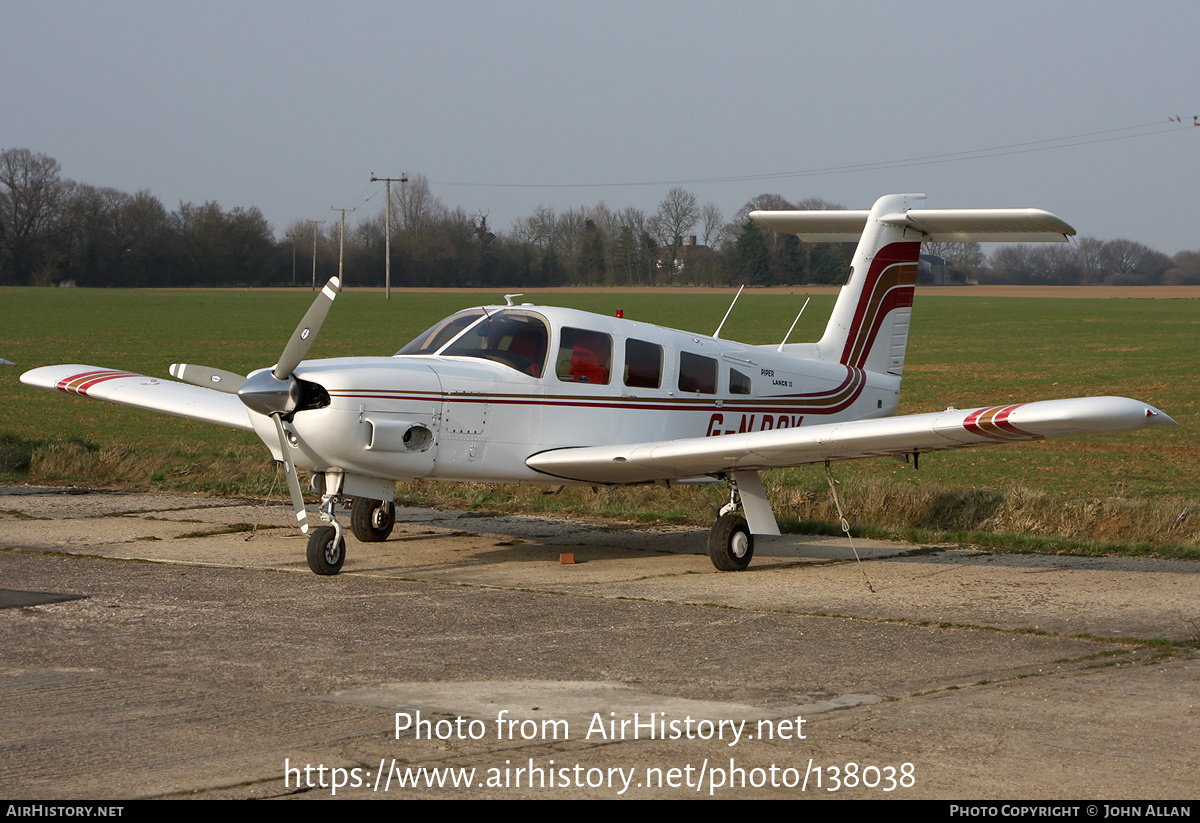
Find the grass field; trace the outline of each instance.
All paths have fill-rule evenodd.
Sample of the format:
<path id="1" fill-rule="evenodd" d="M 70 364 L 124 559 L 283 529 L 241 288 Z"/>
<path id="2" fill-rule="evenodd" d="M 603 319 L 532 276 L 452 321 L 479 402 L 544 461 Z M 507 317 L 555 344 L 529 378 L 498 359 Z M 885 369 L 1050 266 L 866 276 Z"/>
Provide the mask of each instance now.
<path id="1" fill-rule="evenodd" d="M 1004 542 L 1077 547 L 1089 539 L 1195 550 L 1200 528 L 1200 380 L 1194 367 L 1200 347 L 1200 300 L 923 296 L 918 289 L 900 413 L 1087 395 L 1131 396 L 1158 406 L 1181 422 L 1179 428 L 1071 441 L 1026 444 L 926 455 L 919 472 L 890 459 L 836 466 L 853 522 L 924 539 L 985 540 L 979 535 L 1002 534 Z M 70 482 L 264 493 L 273 471 L 265 450 L 253 435 L 28 388 L 18 382 L 20 372 L 36 366 L 72 362 L 129 369 L 165 378 L 169 363 L 183 360 L 243 372 L 273 363 L 313 297 L 308 291 L 0 289 L 6 324 L 0 331 L 0 356 L 18 364 L 0 369 L 0 478 L 8 482 Z M 551 498 L 526 490 L 412 484 L 399 492 L 411 499 L 499 509 L 550 510 L 607 516 L 709 523 L 719 489 L 582 491 Z M 311 354 L 315 357 L 393 353 L 418 332 L 454 310 L 483 302 L 501 302 L 498 294 L 398 292 L 387 302 L 378 291 L 341 294 Z M 703 293 L 554 293 L 543 302 L 610 314 L 620 308 L 631 318 L 711 334 L 727 308 L 730 295 Z M 754 343 L 778 343 L 804 300 L 803 289 L 791 294 L 745 294 L 727 323 L 722 336 Z M 798 521 L 831 519 L 822 470 L 809 468 L 767 475 L 780 516 Z M 834 297 L 816 294 L 790 340 L 813 340 L 823 331 Z"/>

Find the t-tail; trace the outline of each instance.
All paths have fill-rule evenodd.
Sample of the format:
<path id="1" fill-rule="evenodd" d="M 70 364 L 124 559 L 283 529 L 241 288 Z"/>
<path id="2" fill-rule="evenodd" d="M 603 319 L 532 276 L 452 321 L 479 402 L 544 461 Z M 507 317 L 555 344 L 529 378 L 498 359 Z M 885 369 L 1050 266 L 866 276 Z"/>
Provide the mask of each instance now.
<path id="1" fill-rule="evenodd" d="M 1076 230 L 1050 212 L 1037 209 L 915 209 L 925 194 L 899 194 L 880 197 L 870 210 L 810 211 L 755 211 L 749 216 L 762 225 L 797 236 L 805 242 L 858 242 L 846 285 L 841 289 L 823 337 L 815 344 L 786 345 L 783 349 L 866 371 L 902 375 L 922 242 L 1065 242 Z"/>

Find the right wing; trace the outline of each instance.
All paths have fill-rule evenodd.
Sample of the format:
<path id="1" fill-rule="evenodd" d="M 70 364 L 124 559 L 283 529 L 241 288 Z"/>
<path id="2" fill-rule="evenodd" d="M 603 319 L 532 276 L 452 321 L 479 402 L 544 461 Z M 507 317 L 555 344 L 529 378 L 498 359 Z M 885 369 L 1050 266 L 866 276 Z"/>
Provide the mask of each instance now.
<path id="1" fill-rule="evenodd" d="M 77 364 L 36 368 L 23 374 L 20 379 L 25 384 L 46 389 L 59 391 L 216 424 L 246 431 L 254 431 L 247 408 L 236 394 L 226 393 L 188 384 L 154 378 L 130 372 Z"/>
<path id="2" fill-rule="evenodd" d="M 1156 425 L 1175 425 L 1175 421 L 1154 407 L 1125 397 L 1091 397 L 1049 401 L 842 422 L 756 432 L 620 445 L 552 449 L 530 456 L 526 462 L 532 468 L 551 477 L 600 484 L 626 484 L 679 479 L 887 455 L 898 455 L 1024 440 L 1034 440 L 1082 434 L 1127 432 Z"/>

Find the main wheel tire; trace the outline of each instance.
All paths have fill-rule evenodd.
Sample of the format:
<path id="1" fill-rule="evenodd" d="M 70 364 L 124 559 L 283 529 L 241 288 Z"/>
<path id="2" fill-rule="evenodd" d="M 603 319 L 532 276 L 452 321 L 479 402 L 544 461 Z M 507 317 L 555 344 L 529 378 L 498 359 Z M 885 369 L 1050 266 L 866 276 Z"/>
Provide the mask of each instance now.
<path id="1" fill-rule="evenodd" d="M 332 526 L 319 526 L 310 536 L 307 547 L 307 559 L 310 570 L 319 575 L 335 575 L 340 572 L 345 558 L 345 539 L 337 537 L 337 530 Z"/>
<path id="2" fill-rule="evenodd" d="M 752 559 L 754 547 L 753 536 L 744 517 L 734 513 L 728 513 L 719 518 L 710 532 L 708 544 L 710 557 L 716 569 L 723 571 L 740 571 L 746 569 Z"/>
<path id="3" fill-rule="evenodd" d="M 354 535 L 361 542 L 384 542 L 390 535 L 395 525 L 395 505 L 392 501 L 385 502 L 355 496 L 351 509 L 351 527 Z"/>

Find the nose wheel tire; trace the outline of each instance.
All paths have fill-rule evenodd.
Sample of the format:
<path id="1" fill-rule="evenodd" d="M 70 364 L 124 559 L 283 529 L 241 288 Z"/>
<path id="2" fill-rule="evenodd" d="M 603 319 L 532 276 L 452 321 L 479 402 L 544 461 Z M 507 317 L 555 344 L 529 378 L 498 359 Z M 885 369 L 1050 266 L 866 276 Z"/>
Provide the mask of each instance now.
<path id="1" fill-rule="evenodd" d="M 710 557 L 716 569 L 723 571 L 740 571 L 746 569 L 753 557 L 753 536 L 744 517 L 734 513 L 728 513 L 719 518 L 710 532 L 708 543 Z"/>
<path id="2" fill-rule="evenodd" d="M 361 542 L 383 542 L 390 536 L 395 524 L 395 503 L 359 497 L 355 497 L 351 507 L 351 526 L 354 536 Z"/>
<path id="3" fill-rule="evenodd" d="M 332 526 L 320 526 L 310 535 L 307 547 L 307 558 L 309 567 L 317 575 L 335 575 L 340 572 L 345 558 L 345 538 L 338 538 L 336 529 Z"/>

